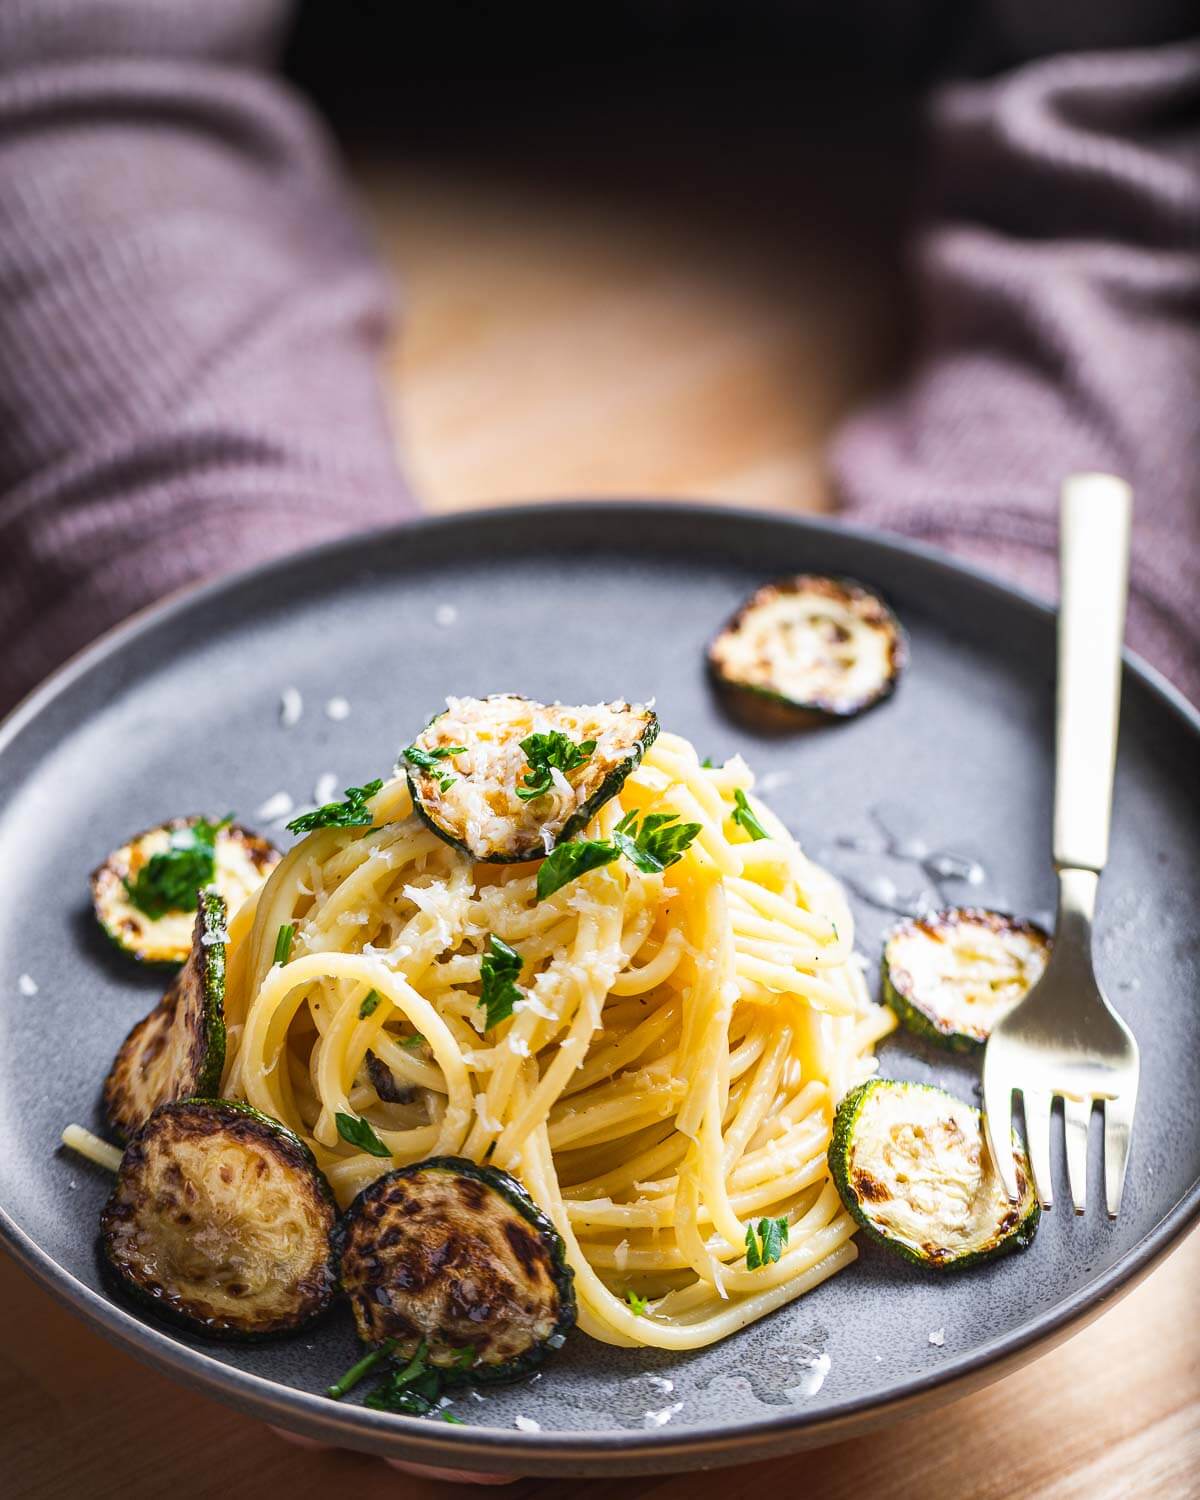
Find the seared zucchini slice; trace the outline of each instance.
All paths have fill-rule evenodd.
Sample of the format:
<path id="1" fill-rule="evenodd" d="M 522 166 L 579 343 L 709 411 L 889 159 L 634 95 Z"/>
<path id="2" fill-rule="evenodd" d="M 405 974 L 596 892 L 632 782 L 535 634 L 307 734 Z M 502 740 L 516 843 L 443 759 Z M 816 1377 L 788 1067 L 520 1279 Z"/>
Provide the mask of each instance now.
<path id="1" fill-rule="evenodd" d="M 906 636 L 894 615 L 878 595 L 855 580 L 801 574 L 760 587 L 733 617 L 709 647 L 709 667 L 720 687 L 768 704 L 785 715 L 838 719 L 854 716 L 892 694 L 907 657 Z"/>
<path id="2" fill-rule="evenodd" d="M 928 1085 L 872 1078 L 847 1094 L 837 1109 L 828 1156 L 831 1174 L 846 1207 L 868 1234 L 915 1264 L 940 1269 L 960 1269 L 1030 1245 L 1041 1215 L 1027 1160 L 1014 1135 L 1020 1201 L 1011 1204 L 989 1155 L 980 1112 L 940 1089 Z"/>
<path id="3" fill-rule="evenodd" d="M 577 1317 L 573 1278 L 560 1236 L 521 1186 L 509 1174 L 459 1158 L 433 1158 L 388 1173 L 362 1191 L 346 1213 L 339 1231 L 340 1282 L 351 1302 L 360 1338 L 374 1345 L 396 1340 L 396 1359 L 410 1359 L 424 1343 L 428 1363 L 444 1372 L 444 1380 L 503 1380 L 530 1370 L 561 1343 Z"/>
<path id="4" fill-rule="evenodd" d="M 101 1243 L 108 1267 L 127 1291 L 162 1314 L 198 1332 L 220 1338 L 258 1338 L 295 1329 L 313 1321 L 328 1305 L 337 1291 L 331 1240 L 337 1214 L 331 1191 L 307 1147 L 281 1124 L 244 1104 L 218 1099 L 185 1099 L 161 1106 L 125 1149 L 115 1188 L 101 1215 Z"/>
<path id="5" fill-rule="evenodd" d="M 909 1030 L 957 1051 L 971 1051 L 983 1046 L 994 1027 L 1040 977 L 1050 956 L 1051 938 L 1039 925 L 998 912 L 975 908 L 951 908 L 920 918 L 905 920 L 892 929 L 885 942 L 882 963 L 883 998 Z"/>
<path id="6" fill-rule="evenodd" d="M 104 932 L 118 947 L 142 962 L 174 966 L 185 961 L 189 954 L 198 888 L 212 886 L 223 896 L 231 913 L 262 884 L 282 856 L 270 843 L 235 823 L 215 824 L 202 817 L 177 818 L 138 835 L 112 853 L 90 878 L 94 912 Z"/>
<path id="7" fill-rule="evenodd" d="M 191 1095 L 219 1093 L 225 1055 L 224 999 L 226 943 L 226 904 L 216 892 L 203 892 L 193 924 L 193 940 L 190 955 L 154 1010 L 134 1026 L 119 1049 L 104 1086 L 104 1107 L 111 1125 L 122 1139 L 127 1139 L 143 1125 L 159 1105 Z"/>
<path id="8" fill-rule="evenodd" d="M 585 706 L 545 705 L 510 693 L 481 698 L 454 698 L 404 753 L 415 808 L 437 834 L 478 861 L 502 863 L 539 859 L 587 825 L 598 809 L 617 794 L 658 734 L 658 721 L 651 708 L 620 702 Z"/>

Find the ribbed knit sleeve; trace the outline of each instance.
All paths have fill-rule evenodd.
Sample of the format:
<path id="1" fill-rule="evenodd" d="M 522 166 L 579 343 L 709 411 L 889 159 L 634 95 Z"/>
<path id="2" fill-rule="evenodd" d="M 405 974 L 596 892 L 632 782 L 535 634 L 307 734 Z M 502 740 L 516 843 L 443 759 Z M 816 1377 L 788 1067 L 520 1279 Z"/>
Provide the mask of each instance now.
<path id="1" fill-rule="evenodd" d="M 931 207 L 914 255 L 921 340 L 915 367 L 895 395 L 850 420 L 834 448 L 834 475 L 850 518 L 936 542 L 1051 594 L 1055 591 L 1056 494 L 1062 476 L 1074 469 L 1107 469 L 1131 480 L 1135 498 L 1129 639 L 1196 701 L 1200 701 L 1200 43 L 1057 57 L 1029 63 L 991 80 L 947 85 L 933 100 Z"/>
<path id="2" fill-rule="evenodd" d="M 357 528 L 397 520 L 413 509 L 396 467 L 377 369 L 388 321 L 387 292 L 353 215 L 326 138 L 307 109 L 269 69 L 286 6 L 273 0 L 204 0 L 202 5 L 163 5 L 157 0 L 5 0 L 0 7 L 0 661 L 0 707 L 9 705 L 59 662 L 119 618 L 184 584 Z"/>

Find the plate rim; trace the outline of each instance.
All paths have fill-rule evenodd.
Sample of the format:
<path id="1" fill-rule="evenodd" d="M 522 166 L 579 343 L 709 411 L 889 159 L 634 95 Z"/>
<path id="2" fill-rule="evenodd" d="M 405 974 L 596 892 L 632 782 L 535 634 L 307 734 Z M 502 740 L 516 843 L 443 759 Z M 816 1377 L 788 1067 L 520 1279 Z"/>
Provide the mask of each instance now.
<path id="1" fill-rule="evenodd" d="M 424 1420 L 333 1403 L 327 1397 L 227 1365 L 204 1349 L 187 1344 L 84 1284 L 25 1233 L 0 1202 L 0 1243 L 35 1280 L 110 1341 L 184 1383 L 270 1421 L 332 1443 L 462 1470 L 552 1474 L 610 1471 L 615 1452 L 643 1472 L 741 1462 L 853 1436 L 913 1410 L 952 1399 L 1049 1350 L 1127 1293 L 1179 1245 L 1200 1216 L 1200 1177 L 1152 1229 L 1111 1266 L 1032 1320 L 1025 1329 L 999 1336 L 907 1381 L 891 1395 L 851 1397 L 831 1411 L 795 1409 L 719 1428 L 524 1433 L 495 1428 L 453 1429 L 453 1437 Z M 926 542 L 824 517 L 697 501 L 627 498 L 535 501 L 423 516 L 331 540 L 179 589 L 119 622 L 58 667 L 0 720 L 0 758 L 22 731 L 75 682 L 131 642 L 169 623 L 176 616 L 248 584 L 326 559 L 364 552 L 417 531 L 428 534 L 527 519 L 531 512 L 560 519 L 668 516 L 673 519 L 704 518 L 711 524 L 768 525 L 815 536 L 844 538 L 908 557 L 1019 607 L 1044 623 L 1052 622 L 1057 608 L 1045 599 Z M 1200 712 L 1162 673 L 1126 648 L 1125 669 L 1200 739 Z"/>

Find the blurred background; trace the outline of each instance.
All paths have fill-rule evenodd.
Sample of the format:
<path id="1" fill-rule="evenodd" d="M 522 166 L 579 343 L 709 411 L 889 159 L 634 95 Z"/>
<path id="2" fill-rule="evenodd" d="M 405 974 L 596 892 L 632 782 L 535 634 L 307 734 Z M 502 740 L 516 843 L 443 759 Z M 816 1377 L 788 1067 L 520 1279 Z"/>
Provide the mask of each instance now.
<path id="1" fill-rule="evenodd" d="M 385 0 L 301 6 L 285 69 L 333 126 L 403 310 L 389 364 L 391 412 L 403 463 L 424 505 L 436 511 L 514 499 L 654 494 L 813 510 L 829 507 L 820 449 L 837 420 L 899 368 L 904 344 L 901 241 L 917 156 L 916 91 L 936 59 L 904 6 L 884 7 L 871 29 L 819 13 L 803 26 L 769 7 L 615 6 L 593 15 L 547 7 L 424 7 L 399 36 Z M 948 47 L 954 30 L 934 27 Z"/>

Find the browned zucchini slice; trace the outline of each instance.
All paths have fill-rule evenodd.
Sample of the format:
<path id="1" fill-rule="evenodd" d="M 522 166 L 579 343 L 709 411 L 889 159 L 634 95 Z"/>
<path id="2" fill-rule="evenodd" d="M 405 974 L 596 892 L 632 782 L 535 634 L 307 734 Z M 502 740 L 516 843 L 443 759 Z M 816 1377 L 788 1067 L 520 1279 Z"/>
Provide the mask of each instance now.
<path id="1" fill-rule="evenodd" d="M 1000 1019 L 1019 1002 L 1044 971 L 1051 948 L 1051 936 L 1038 925 L 999 912 L 975 908 L 952 908 L 900 923 L 889 933 L 883 949 L 882 980 L 884 999 L 908 1029 L 955 1051 L 974 1051 L 983 1045 Z"/>
<path id="2" fill-rule="evenodd" d="M 117 947 L 146 963 L 168 965 L 182 964 L 189 954 L 198 888 L 211 886 L 223 896 L 231 914 L 261 885 L 282 856 L 269 842 L 234 823 L 217 824 L 200 817 L 177 818 L 138 835 L 113 852 L 92 874 L 90 882 L 95 915 L 105 933 Z"/>
<path id="3" fill-rule="evenodd" d="M 424 1344 L 428 1363 L 441 1371 L 446 1381 L 509 1379 L 532 1368 L 563 1341 L 577 1316 L 572 1274 L 560 1236 L 521 1186 L 508 1174 L 459 1158 L 434 1158 L 388 1173 L 366 1188 L 349 1208 L 339 1229 L 341 1286 L 350 1297 L 360 1338 L 373 1345 L 395 1340 L 397 1359 L 411 1359 Z"/>
<path id="4" fill-rule="evenodd" d="M 125 1140 L 140 1128 L 159 1105 L 186 1096 L 219 1092 L 225 1057 L 224 997 L 226 942 L 224 898 L 214 892 L 203 892 L 193 923 L 193 940 L 190 955 L 155 1009 L 132 1029 L 120 1047 L 104 1086 L 104 1107 L 110 1123 L 120 1137 Z"/>
<path id="5" fill-rule="evenodd" d="M 603 804 L 617 794 L 658 734 L 658 721 L 650 707 L 619 702 L 583 706 L 545 705 L 511 693 L 481 698 L 450 698 L 447 710 L 435 717 L 404 753 L 414 805 L 422 817 L 442 838 L 482 862 L 514 862 L 541 858 L 585 826 Z"/>
<path id="6" fill-rule="evenodd" d="M 907 657 L 906 637 L 894 615 L 878 595 L 854 580 L 802 574 L 759 587 L 709 646 L 710 672 L 724 689 L 767 703 L 786 715 L 832 719 L 854 716 L 892 694 Z"/>
<path id="7" fill-rule="evenodd" d="M 161 1106 L 125 1149 L 115 1188 L 101 1215 L 101 1242 L 107 1265 L 125 1290 L 163 1315 L 215 1338 L 257 1338 L 289 1331 L 309 1323 L 327 1307 L 337 1290 L 330 1241 L 337 1217 L 333 1197 L 308 1148 L 280 1123 L 242 1104 L 224 1100 L 187 1099 Z"/>
<path id="8" fill-rule="evenodd" d="M 832 1177 L 847 1209 L 871 1237 L 916 1264 L 940 1270 L 966 1268 L 1031 1244 L 1041 1215 L 1027 1159 L 1014 1135 L 1019 1201 L 1011 1204 L 989 1154 L 979 1110 L 930 1085 L 872 1078 L 845 1095 L 836 1112 L 828 1157 Z"/>

